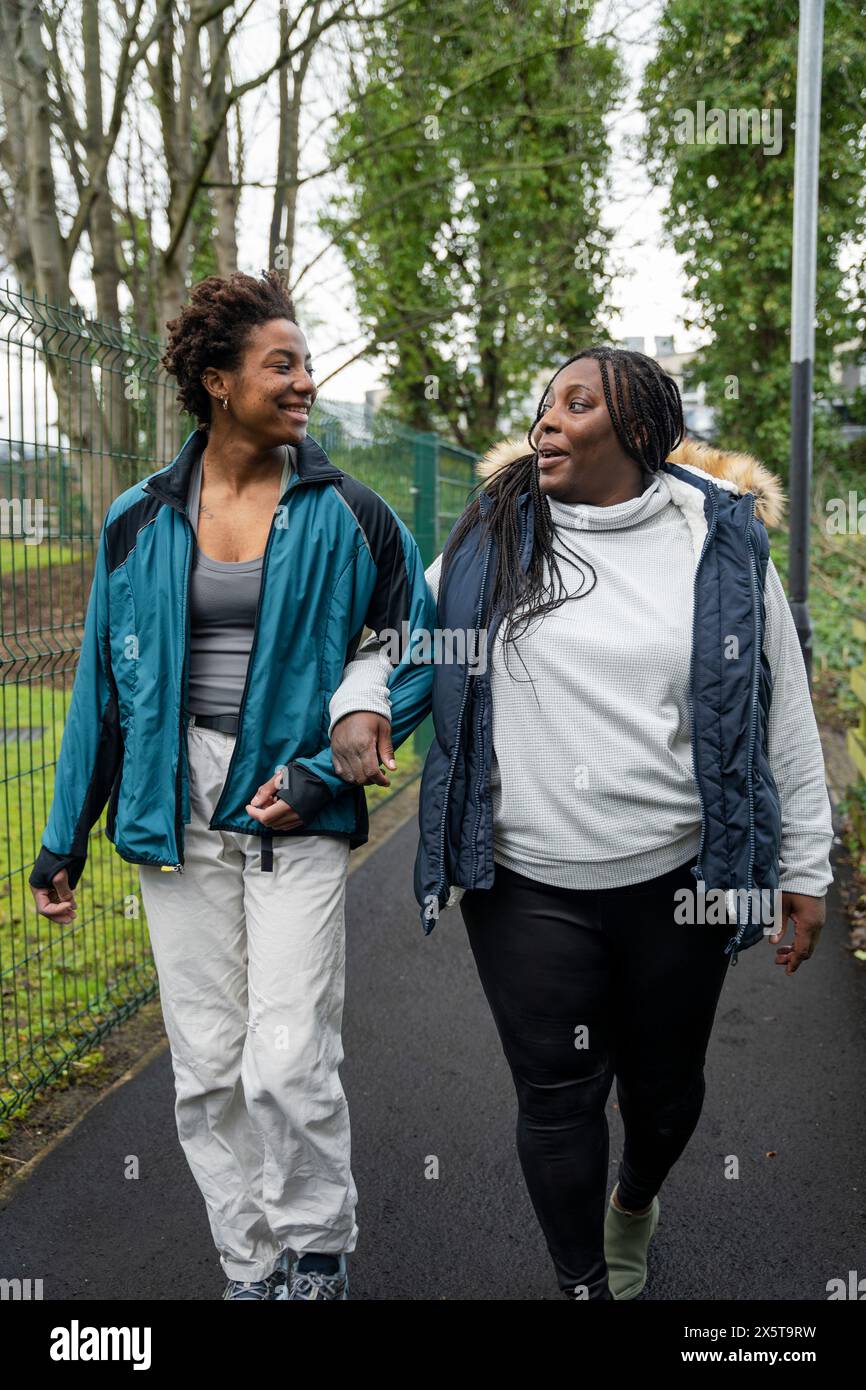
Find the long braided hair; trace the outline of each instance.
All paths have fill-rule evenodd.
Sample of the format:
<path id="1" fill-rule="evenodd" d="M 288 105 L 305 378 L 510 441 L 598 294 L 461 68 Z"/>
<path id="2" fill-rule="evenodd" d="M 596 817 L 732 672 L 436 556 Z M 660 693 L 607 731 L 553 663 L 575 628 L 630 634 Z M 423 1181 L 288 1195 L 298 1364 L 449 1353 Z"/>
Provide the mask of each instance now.
<path id="1" fill-rule="evenodd" d="M 490 594 L 489 614 L 503 613 L 502 642 L 514 641 L 531 619 L 589 593 L 595 584 L 596 573 L 587 560 L 580 560 L 592 574 L 592 582 L 570 595 L 564 585 L 554 544 L 556 534 L 547 497 L 540 490 L 536 451 L 531 435 L 543 413 L 551 383 L 563 368 L 578 360 L 589 357 L 598 361 L 606 404 L 615 432 L 625 452 L 647 472 L 654 474 L 683 437 L 684 427 L 681 397 L 674 381 L 654 359 L 639 352 L 603 345 L 586 348 L 564 362 L 553 375 L 539 401 L 534 420 L 527 433 L 530 452 L 502 468 L 490 480 L 480 480 L 476 490 L 489 492 L 493 501 L 485 518 L 480 517 L 480 497 L 474 496 L 456 524 L 443 554 L 442 574 L 461 540 L 476 526 L 480 548 L 492 532 L 498 557 Z M 526 574 L 520 569 L 517 497 L 529 489 L 534 503 L 534 544 Z M 553 590 L 554 576 L 561 592 Z M 616 389 L 611 391 L 611 375 Z"/>

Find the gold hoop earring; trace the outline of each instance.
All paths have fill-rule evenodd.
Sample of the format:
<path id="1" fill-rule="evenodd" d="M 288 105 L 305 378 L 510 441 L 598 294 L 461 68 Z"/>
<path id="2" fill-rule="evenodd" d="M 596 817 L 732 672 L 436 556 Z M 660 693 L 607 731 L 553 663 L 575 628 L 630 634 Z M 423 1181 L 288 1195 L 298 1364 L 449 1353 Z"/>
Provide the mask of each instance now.
<path id="1" fill-rule="evenodd" d="M 222 398 L 222 406 L 225 411 L 228 407 L 228 396 Z"/>

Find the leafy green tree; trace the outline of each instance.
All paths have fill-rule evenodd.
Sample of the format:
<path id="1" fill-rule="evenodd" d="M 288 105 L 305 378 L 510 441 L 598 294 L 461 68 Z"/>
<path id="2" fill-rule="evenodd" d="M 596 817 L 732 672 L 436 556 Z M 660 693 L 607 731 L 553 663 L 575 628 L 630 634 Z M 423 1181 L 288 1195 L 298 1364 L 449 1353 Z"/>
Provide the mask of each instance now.
<path id="1" fill-rule="evenodd" d="M 384 357 L 390 400 L 405 420 L 420 429 L 443 429 L 467 447 L 486 447 L 497 430 L 524 416 L 539 376 L 597 334 L 608 282 L 599 217 L 609 155 L 604 118 L 622 84 L 611 36 L 585 37 L 591 7 L 555 0 L 482 0 L 470 10 L 455 0 L 440 0 L 432 9 L 420 0 L 408 0 L 369 34 L 352 79 L 351 100 L 330 153 L 344 167 L 348 189 L 321 221 L 351 267 L 359 315 L 368 339 L 364 352 L 378 349 Z"/>
<path id="2" fill-rule="evenodd" d="M 790 316 L 798 0 L 740 0 L 709 11 L 704 0 L 668 0 L 661 19 L 658 49 L 645 74 L 640 100 L 648 119 L 645 154 L 653 181 L 671 189 L 664 222 L 671 242 L 683 258 L 696 311 L 686 324 L 712 334 L 712 343 L 700 353 L 691 380 L 705 382 L 709 404 L 715 405 L 724 442 L 756 452 L 786 477 L 790 438 Z M 847 286 L 841 265 L 846 249 L 864 235 L 863 160 L 866 47 L 863 42 L 865 7 L 850 0 L 826 0 L 820 167 L 815 386 L 819 399 L 829 394 L 828 368 L 832 350 L 864 329 L 862 280 L 853 274 Z M 709 117 L 712 110 L 746 112 L 754 108 L 766 114 L 763 129 L 737 115 L 724 126 Z M 835 428 L 828 410 L 816 410 L 816 448 L 826 448 Z M 691 131 L 683 111 L 699 117 L 698 102 L 704 102 L 703 142 L 699 142 L 700 119 Z M 731 142 L 733 129 L 748 134 L 749 143 Z"/>

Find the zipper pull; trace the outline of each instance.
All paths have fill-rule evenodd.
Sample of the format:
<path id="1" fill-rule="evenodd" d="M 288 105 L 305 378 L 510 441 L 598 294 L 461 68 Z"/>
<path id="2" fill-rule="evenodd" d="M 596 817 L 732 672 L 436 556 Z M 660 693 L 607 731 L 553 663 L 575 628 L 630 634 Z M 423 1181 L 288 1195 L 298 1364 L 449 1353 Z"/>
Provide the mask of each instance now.
<path id="1" fill-rule="evenodd" d="M 179 863 L 175 865 L 164 865 L 160 866 L 162 872 L 178 872 L 183 873 L 184 871 L 183 866 Z"/>

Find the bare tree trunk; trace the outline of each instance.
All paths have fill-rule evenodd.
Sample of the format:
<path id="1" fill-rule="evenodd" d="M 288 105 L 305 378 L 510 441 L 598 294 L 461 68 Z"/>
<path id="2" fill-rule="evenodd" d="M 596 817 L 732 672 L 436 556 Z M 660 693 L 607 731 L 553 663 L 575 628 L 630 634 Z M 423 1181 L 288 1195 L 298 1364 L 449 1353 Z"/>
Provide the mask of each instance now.
<path id="1" fill-rule="evenodd" d="M 96 316 L 103 324 L 120 325 L 119 294 L 122 261 L 112 201 L 105 171 L 105 137 L 101 82 L 101 55 L 99 0 L 82 0 L 82 30 L 85 106 L 83 137 L 87 166 L 88 186 L 96 192 L 91 202 L 87 221 L 92 257 L 92 273 L 96 298 Z M 122 488 L 132 481 L 129 470 L 108 460 L 137 453 L 133 416 L 128 405 L 141 385 L 135 378 L 135 371 L 126 372 L 120 349 L 108 349 L 112 359 L 103 371 L 100 386 L 104 442 L 108 447 L 108 455 L 100 463 Z"/>
<path id="2" fill-rule="evenodd" d="M 82 0 L 82 24 L 85 112 L 83 135 L 90 187 L 97 186 L 88 222 L 92 257 L 92 273 L 96 298 L 96 316 L 105 323 L 119 324 L 118 293 L 121 278 L 118 262 L 117 232 L 113 217 L 111 199 L 104 176 L 100 177 L 99 168 L 104 146 L 104 128 L 101 80 L 100 18 L 98 0 Z"/>
<path id="3" fill-rule="evenodd" d="M 192 170 L 192 103 L 195 87 L 195 50 L 200 32 L 197 25 L 190 24 L 185 35 L 181 56 L 181 78 L 179 92 L 174 88 L 174 26 L 170 21 L 161 31 L 156 65 L 150 65 L 151 82 L 159 113 L 169 188 L 167 212 L 170 246 L 176 248 L 159 259 L 158 315 L 157 334 L 164 338 L 167 324 L 178 316 L 185 300 L 189 247 L 188 228 L 184 228 L 185 235 L 178 238 L 174 235 L 186 201 Z M 158 392 L 157 440 L 164 442 L 173 436 L 174 404 L 166 400 L 166 392 Z"/>
<path id="4" fill-rule="evenodd" d="M 0 190 L 0 210 L 2 214 L 3 247 L 6 259 L 14 267 L 19 283 L 32 292 L 36 281 L 35 266 L 26 219 L 26 196 L 24 189 L 26 178 L 25 132 L 17 64 L 15 60 L 17 25 L 20 18 L 20 7 L 11 0 L 9 4 L 0 4 L 0 51 L 7 55 L 7 63 L 0 63 L 0 95 L 6 128 L 5 139 L 0 140 L 0 162 L 12 188 L 9 199 Z"/>
<path id="5" fill-rule="evenodd" d="M 24 146 L 25 214 L 34 270 L 33 288 L 55 305 L 66 305 L 69 294 L 67 251 L 57 217 L 57 198 L 52 163 L 51 138 L 51 117 L 48 98 L 48 60 L 41 38 L 39 5 L 33 0 L 9 0 L 9 7 L 18 16 L 15 48 L 16 75 L 19 86 Z"/>
<path id="6" fill-rule="evenodd" d="M 93 529 L 97 529 L 109 504 L 125 484 L 112 455 L 101 448 L 106 433 L 102 405 L 95 389 L 91 367 L 91 345 L 85 337 L 68 332 L 70 315 L 64 309 L 71 299 L 68 254 L 57 216 L 57 198 L 51 156 L 51 127 L 48 94 L 48 56 L 41 38 L 39 5 L 33 0 L 8 0 L 18 15 L 15 58 L 24 146 L 25 214 L 31 249 L 34 293 L 47 302 L 45 309 L 34 312 L 33 327 L 43 346 L 46 366 L 58 400 L 59 426 L 68 437 L 81 491 L 90 510 Z"/>
<path id="7" fill-rule="evenodd" d="M 268 266 L 282 268 L 288 282 L 291 272 L 291 243 L 283 240 L 282 225 L 286 202 L 286 184 L 289 159 L 289 113 L 290 105 L 288 64 L 278 72 L 278 135 L 274 193 L 269 238 Z M 279 36 L 281 47 L 286 45 L 288 34 L 288 24 L 285 4 L 281 4 L 279 11 Z"/>
<path id="8" fill-rule="evenodd" d="M 223 42 L 224 36 L 222 20 L 221 15 L 207 25 L 208 49 L 211 61 L 210 79 L 204 100 L 209 125 L 219 122 L 220 129 L 208 172 L 215 185 L 210 191 L 217 223 L 216 250 L 218 274 L 226 276 L 236 271 L 238 266 L 237 235 L 238 192 L 232 178 L 227 126 L 225 119 L 220 120 L 219 112 L 223 109 L 225 96 L 227 49 Z"/>
<path id="9" fill-rule="evenodd" d="M 294 258 L 297 218 L 298 178 L 300 154 L 299 148 L 301 105 L 301 89 L 303 82 L 303 73 L 292 74 L 291 93 L 286 115 L 285 143 L 286 147 L 284 207 L 285 215 L 279 261 L 270 262 L 283 270 L 286 280 L 290 283 Z"/>
<path id="10" fill-rule="evenodd" d="M 300 159 L 300 127 L 303 87 L 314 52 L 314 44 L 307 44 L 302 50 L 296 66 L 290 73 L 286 64 L 279 74 L 279 117 L 278 162 L 269 240 L 269 264 L 283 272 L 287 282 L 291 283 L 297 220 L 298 178 Z M 280 6 L 280 46 L 288 48 L 290 31 L 285 5 Z M 321 4 L 316 3 L 311 14 L 310 28 L 314 30 L 319 20 Z"/>

